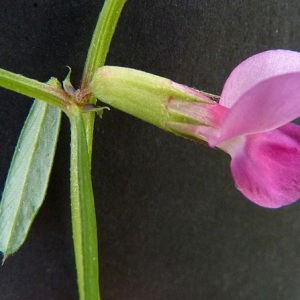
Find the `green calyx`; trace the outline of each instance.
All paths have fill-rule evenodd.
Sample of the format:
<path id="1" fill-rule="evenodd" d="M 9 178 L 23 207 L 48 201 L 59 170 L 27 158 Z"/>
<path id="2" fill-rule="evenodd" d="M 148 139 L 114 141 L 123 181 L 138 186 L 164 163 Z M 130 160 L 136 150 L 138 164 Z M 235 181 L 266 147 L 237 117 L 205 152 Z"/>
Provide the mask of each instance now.
<path id="1" fill-rule="evenodd" d="M 168 102 L 173 100 L 180 101 L 211 103 L 206 100 L 198 96 L 202 95 L 196 91 L 194 93 L 188 88 L 182 85 L 175 83 L 168 79 L 144 72 L 128 68 L 109 66 L 104 66 L 97 70 L 90 84 L 91 91 L 97 98 L 103 102 L 161 128 L 170 131 L 166 124 L 168 122 L 176 122 L 192 124 L 197 124 L 198 122 L 186 116 L 171 112 L 167 108 Z"/>

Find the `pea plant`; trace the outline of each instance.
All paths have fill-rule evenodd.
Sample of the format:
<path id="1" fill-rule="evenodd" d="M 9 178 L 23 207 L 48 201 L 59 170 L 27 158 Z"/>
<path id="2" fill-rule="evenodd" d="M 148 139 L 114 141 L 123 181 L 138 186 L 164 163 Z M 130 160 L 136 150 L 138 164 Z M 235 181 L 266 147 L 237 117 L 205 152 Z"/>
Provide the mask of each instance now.
<path id="1" fill-rule="evenodd" d="M 118 20 L 126 0 L 106 0 L 98 20 L 89 49 L 79 89 L 73 87 L 70 79 L 71 69 L 62 84 L 53 76 L 46 84 L 5 70 L 0 69 L 0 86 L 14 91 L 35 99 L 20 135 L 11 163 L 1 201 L 0 220 L 0 250 L 3 254 L 3 262 L 20 248 L 26 238 L 32 222 L 43 202 L 47 188 L 59 133 L 61 114 L 65 113 L 70 121 L 71 130 L 70 183 L 72 225 L 78 284 L 80 299 L 100 299 L 97 229 L 91 173 L 93 135 L 95 115 L 101 115 L 106 108 L 98 105 L 97 99 L 116 108 L 175 134 L 219 148 L 231 156 L 231 172 L 237 187 L 246 198 L 260 206 L 271 208 L 278 208 L 292 203 L 298 200 L 300 196 L 300 126 L 290 122 L 300 116 L 300 53 L 288 50 L 271 50 L 256 54 L 239 64 L 232 72 L 225 83 L 221 96 L 198 91 L 165 78 L 132 69 L 113 66 L 105 66 L 105 61 Z"/>

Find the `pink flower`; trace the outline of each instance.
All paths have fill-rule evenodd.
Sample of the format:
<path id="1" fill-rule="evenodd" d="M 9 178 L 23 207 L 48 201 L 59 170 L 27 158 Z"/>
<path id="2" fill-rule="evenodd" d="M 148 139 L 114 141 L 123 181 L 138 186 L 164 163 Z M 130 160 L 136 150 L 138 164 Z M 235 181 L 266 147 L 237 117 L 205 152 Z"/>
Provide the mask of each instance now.
<path id="1" fill-rule="evenodd" d="M 187 135 L 206 140 L 211 147 L 216 146 L 231 155 L 231 171 L 238 189 L 250 200 L 261 206 L 272 208 L 277 208 L 294 202 L 300 198 L 300 127 L 290 122 L 300 116 L 300 53 L 286 50 L 272 50 L 255 55 L 246 60 L 236 67 L 230 75 L 225 84 L 219 103 L 210 100 L 210 104 L 183 102 L 170 99 L 166 107 L 169 111 L 181 114 L 198 121 L 199 124 L 187 124 L 170 122 L 168 126 L 173 130 Z M 195 94 L 195 90 L 184 87 L 185 90 Z M 199 93 L 199 99 L 204 97 Z"/>

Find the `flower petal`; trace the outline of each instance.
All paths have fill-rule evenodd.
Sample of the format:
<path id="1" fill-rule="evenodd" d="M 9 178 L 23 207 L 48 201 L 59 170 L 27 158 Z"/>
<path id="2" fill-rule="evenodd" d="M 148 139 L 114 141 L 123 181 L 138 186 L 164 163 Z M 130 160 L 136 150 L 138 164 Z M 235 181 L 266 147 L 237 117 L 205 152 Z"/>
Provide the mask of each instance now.
<path id="1" fill-rule="evenodd" d="M 218 135 L 219 135 L 219 128 L 216 128 L 204 125 L 197 125 L 185 123 L 173 122 L 166 122 L 166 128 L 167 128 L 171 131 L 183 137 L 186 137 L 194 140 L 199 142 L 203 141 L 208 143 L 208 139 L 213 138 Z"/>
<path id="2" fill-rule="evenodd" d="M 210 104 L 205 103 L 195 102 L 182 101 L 174 99 L 168 99 L 170 100 L 166 103 L 166 107 L 169 112 L 176 113 L 180 115 L 184 116 L 201 124 L 213 127 L 218 127 L 216 128 L 220 128 L 226 115 L 229 110 L 226 107 L 222 106 L 215 102 L 211 100 Z"/>
<path id="3" fill-rule="evenodd" d="M 207 141 L 210 146 L 210 143 L 216 141 L 220 137 L 220 133 L 222 126 L 223 121 L 227 114 L 229 109 L 213 101 L 210 102 L 210 104 L 205 103 L 181 101 L 170 99 L 166 105 L 168 112 L 172 113 L 176 113 L 186 118 L 186 122 L 182 124 L 174 122 L 167 122 L 166 127 L 180 134 L 198 139 Z"/>
<path id="4" fill-rule="evenodd" d="M 271 50 L 260 53 L 253 56 L 244 61 L 234 69 L 228 78 L 224 86 L 220 101 L 220 104 L 229 108 L 233 106 L 244 93 L 262 81 L 278 75 L 282 75 L 287 73 L 300 72 L 300 53 L 298 52 L 287 50 Z"/>
<path id="5" fill-rule="evenodd" d="M 272 130 L 290 122 L 300 116 L 300 72 L 294 73 L 282 75 L 269 79 L 260 83 L 241 96 L 238 102 L 232 107 L 224 120 L 222 127 L 221 136 L 217 140 L 212 142 L 212 146 L 231 138 L 243 135 L 254 134 Z"/>
<path id="6" fill-rule="evenodd" d="M 261 206 L 272 208 L 277 208 L 294 202 L 300 198 L 300 127 L 294 124 L 288 124 L 278 129 L 260 134 L 248 136 L 245 143 L 241 147 L 239 152 L 232 155 L 231 170 L 238 189 L 250 200 Z"/>

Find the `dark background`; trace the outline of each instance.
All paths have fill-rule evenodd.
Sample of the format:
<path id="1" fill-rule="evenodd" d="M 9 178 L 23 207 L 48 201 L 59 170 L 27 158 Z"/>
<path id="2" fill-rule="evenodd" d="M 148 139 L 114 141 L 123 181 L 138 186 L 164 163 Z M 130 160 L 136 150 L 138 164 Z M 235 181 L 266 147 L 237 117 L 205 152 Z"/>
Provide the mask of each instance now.
<path id="1" fill-rule="evenodd" d="M 300 299 L 300 202 L 278 210 L 271 210 L 256 206 L 242 196 L 236 189 L 229 170 L 229 157 L 221 152 L 172 135 L 116 110 L 112 110 L 96 121 L 93 169 L 93 178 L 98 221 L 102 300 L 133 300 L 261 299 Z M 128 0 L 120 20 L 107 60 L 108 64 L 132 67 L 157 74 L 212 93 L 220 94 L 223 85 L 231 70 L 240 62 L 251 55 L 268 49 L 281 48 L 300 50 L 300 1 L 262 1 Z M 91 36 L 103 1 L 0 0 L 0 67 L 43 81 L 54 75 L 62 81 L 68 72 L 66 65 L 72 66 L 72 84 L 78 86 Z M 64 117 L 51 181 L 46 199 L 22 248 L 6 261 L 0 272 L 0 299 L 78 299 L 71 230 L 69 188 L 69 122 Z M 32 101 L 15 93 L 0 89 L 0 188 L 3 189 L 6 175 L 18 136 Z"/>

